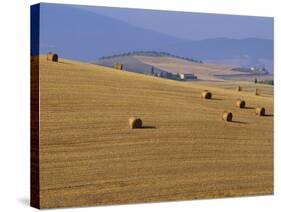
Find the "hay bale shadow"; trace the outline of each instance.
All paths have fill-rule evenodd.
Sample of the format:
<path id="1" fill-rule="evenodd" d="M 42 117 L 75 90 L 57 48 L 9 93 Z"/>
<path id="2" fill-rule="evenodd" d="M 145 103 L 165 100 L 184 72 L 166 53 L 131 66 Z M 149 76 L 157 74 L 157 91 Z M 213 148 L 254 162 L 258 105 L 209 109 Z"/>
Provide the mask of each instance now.
<path id="1" fill-rule="evenodd" d="M 155 129 L 156 127 L 155 126 L 145 125 L 140 128 L 137 129 Z"/>
<path id="2" fill-rule="evenodd" d="M 244 107 L 244 109 L 255 109 L 255 107 L 251 107 L 248 106 Z"/>
<path id="3" fill-rule="evenodd" d="M 70 65 L 72 63 L 60 61 L 58 63 Z"/>
<path id="4" fill-rule="evenodd" d="M 274 117 L 274 115 L 272 114 L 266 114 L 262 116 L 269 117 Z"/>
<path id="5" fill-rule="evenodd" d="M 231 121 L 232 123 L 241 124 L 249 124 L 247 122 L 237 121 Z"/>
<path id="6" fill-rule="evenodd" d="M 213 98 L 210 100 L 222 100 L 224 99 L 218 98 Z"/>

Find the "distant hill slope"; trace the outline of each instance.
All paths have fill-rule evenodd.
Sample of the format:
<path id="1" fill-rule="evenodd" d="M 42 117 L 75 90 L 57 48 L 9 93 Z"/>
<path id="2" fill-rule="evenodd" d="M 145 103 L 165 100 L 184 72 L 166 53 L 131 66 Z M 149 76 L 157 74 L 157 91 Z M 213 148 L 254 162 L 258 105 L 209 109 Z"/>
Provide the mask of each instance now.
<path id="1" fill-rule="evenodd" d="M 123 64 L 123 69 L 128 71 L 140 73 L 145 74 L 150 73 L 151 71 L 152 66 L 148 64 L 142 62 L 136 58 L 135 58 L 132 56 L 117 56 L 115 57 L 111 57 L 97 60 L 93 63 L 100 65 L 113 68 L 116 63 L 120 63 Z M 160 68 L 155 68 L 155 70 L 162 71 Z"/>
<path id="2" fill-rule="evenodd" d="M 134 56 L 135 59 L 137 59 L 143 63 L 148 65 L 153 66 L 162 70 L 174 73 L 191 73 L 195 74 L 198 78 L 200 80 L 214 81 L 229 80 L 248 81 L 252 81 L 256 78 L 260 80 L 265 80 L 263 79 L 269 80 L 273 79 L 273 76 L 268 74 L 259 74 L 256 72 L 250 73 L 252 72 L 242 72 L 235 70 L 231 66 L 212 64 L 200 63 L 196 63 L 176 58 L 168 57 L 160 57 L 138 56 Z"/>
<path id="3" fill-rule="evenodd" d="M 114 56 L 104 57 L 94 62 L 96 64 L 112 68 L 117 63 L 122 63 L 124 70 L 146 74 L 151 74 L 152 66 L 155 73 L 163 72 L 167 73 L 175 74 L 180 73 L 193 74 L 198 77 L 199 80 L 218 81 L 227 80 L 252 81 L 256 78 L 259 80 L 272 80 L 273 76 L 269 74 L 263 73 L 251 72 L 249 71 L 241 72 L 240 69 L 232 69 L 235 68 L 231 66 L 194 62 L 186 59 L 182 59 L 179 57 L 163 56 L 156 56 L 154 53 L 152 57 L 150 54 L 136 54 L 132 53 L 128 54 L 124 54 L 116 55 Z"/>
<path id="4" fill-rule="evenodd" d="M 168 70 L 161 69 L 160 67 L 148 64 L 138 59 L 136 56 L 143 56 L 159 58 L 166 58 L 166 57 L 178 59 L 192 62 L 197 63 L 202 63 L 202 61 L 198 61 L 194 59 L 181 57 L 164 52 L 146 51 L 135 51 L 137 52 L 132 52 L 124 53 L 116 55 L 106 56 L 102 57 L 95 61 L 93 63 L 104 66 L 114 68 L 115 64 L 119 63 L 123 64 L 123 69 L 128 71 L 140 73 L 144 74 L 156 75 L 157 75 L 164 72 L 167 73 L 167 72 L 174 73 L 179 73 Z M 170 78 L 172 77 L 169 74 Z M 153 74 L 152 74 L 152 70 L 153 70 Z"/>

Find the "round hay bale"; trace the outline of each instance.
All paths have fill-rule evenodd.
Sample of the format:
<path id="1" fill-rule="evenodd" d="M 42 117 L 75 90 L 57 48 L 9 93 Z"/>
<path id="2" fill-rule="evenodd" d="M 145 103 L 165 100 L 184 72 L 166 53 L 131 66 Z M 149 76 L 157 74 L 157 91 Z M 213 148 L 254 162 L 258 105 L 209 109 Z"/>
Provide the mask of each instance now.
<path id="1" fill-rule="evenodd" d="M 58 55 L 56 54 L 51 53 L 53 52 L 49 52 L 47 55 L 47 60 L 55 62 L 58 62 Z"/>
<path id="2" fill-rule="evenodd" d="M 123 64 L 120 64 L 120 70 L 123 70 Z"/>
<path id="3" fill-rule="evenodd" d="M 224 111 L 222 117 L 223 120 L 230 122 L 232 121 L 233 116 L 231 112 Z"/>
<path id="4" fill-rule="evenodd" d="M 242 91 L 242 90 L 241 86 L 238 86 L 237 89 L 238 92 Z"/>
<path id="5" fill-rule="evenodd" d="M 207 90 L 205 90 L 201 92 L 201 98 L 206 99 L 211 99 L 212 97 L 212 93 Z"/>
<path id="6" fill-rule="evenodd" d="M 260 90 L 256 88 L 255 89 L 255 95 L 258 96 L 260 95 Z"/>
<path id="7" fill-rule="evenodd" d="M 237 100 L 236 102 L 236 106 L 239 108 L 245 108 L 246 104 L 244 100 Z"/>
<path id="8" fill-rule="evenodd" d="M 132 129 L 138 128 L 142 128 L 142 120 L 139 118 L 138 118 L 133 117 L 129 118 L 129 127 Z"/>
<path id="9" fill-rule="evenodd" d="M 256 115 L 263 116 L 265 115 L 265 108 L 263 107 L 257 107 L 256 110 Z"/>
<path id="10" fill-rule="evenodd" d="M 115 67 L 115 69 L 119 70 L 123 70 L 123 64 L 117 63 L 116 63 L 114 67 Z"/>

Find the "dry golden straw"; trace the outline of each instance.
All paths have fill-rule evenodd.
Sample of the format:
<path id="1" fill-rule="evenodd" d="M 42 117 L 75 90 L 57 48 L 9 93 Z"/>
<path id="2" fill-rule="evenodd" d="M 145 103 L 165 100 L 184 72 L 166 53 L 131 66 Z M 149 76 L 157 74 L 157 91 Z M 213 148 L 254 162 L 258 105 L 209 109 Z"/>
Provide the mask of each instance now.
<path id="1" fill-rule="evenodd" d="M 142 128 L 142 120 L 139 118 L 138 118 L 133 117 L 129 118 L 129 127 L 132 129 L 138 128 Z"/>
<path id="2" fill-rule="evenodd" d="M 233 116 L 231 112 L 224 111 L 223 114 L 222 119 L 226 121 L 231 122 L 233 117 Z"/>

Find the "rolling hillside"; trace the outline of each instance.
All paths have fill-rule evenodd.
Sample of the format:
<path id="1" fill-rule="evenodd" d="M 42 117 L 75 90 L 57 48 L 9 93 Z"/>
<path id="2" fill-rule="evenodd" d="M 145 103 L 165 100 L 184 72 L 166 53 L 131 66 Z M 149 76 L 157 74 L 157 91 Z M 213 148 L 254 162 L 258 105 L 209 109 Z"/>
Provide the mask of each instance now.
<path id="1" fill-rule="evenodd" d="M 263 79 L 273 79 L 273 75 L 264 75 L 250 74 L 246 72 L 242 73 L 243 72 L 234 71 L 232 70 L 233 66 L 221 65 L 216 64 L 200 63 L 196 63 L 176 58 L 166 57 L 158 57 L 136 56 L 133 57 L 137 59 L 143 63 L 151 65 L 161 69 L 175 73 L 194 73 L 200 80 L 217 81 L 231 80 L 242 81 L 253 81 L 254 78 Z"/>
<path id="2" fill-rule="evenodd" d="M 94 62 L 95 64 L 113 68 L 115 64 L 119 63 L 123 64 L 123 69 L 128 71 L 135 72 L 139 73 L 146 74 L 151 72 L 151 65 L 144 63 L 139 60 L 138 59 L 131 56 L 117 56 L 117 57 L 105 59 L 101 59 Z M 155 68 L 155 71 L 163 71 L 159 68 Z"/>
<path id="3" fill-rule="evenodd" d="M 118 71 L 97 65 L 60 59 L 58 63 L 47 61 L 43 55 L 40 59 L 40 174 L 40 181 L 42 208 L 57 207 L 68 207 L 82 205 L 98 205 L 118 203 L 179 200 L 269 194 L 273 194 L 273 95 L 254 96 L 252 92 L 237 92 L 232 88 L 206 82 L 188 83 L 180 82 L 128 72 Z M 145 128 L 132 130 L 128 126 L 128 119 L 131 115 L 142 118 Z M 221 115 L 224 110 L 232 111 L 234 116 L 233 122 L 227 123 L 221 120 Z M 212 100 L 202 100 L 199 95 L 203 89 L 209 89 L 214 95 Z M 256 116 L 254 108 L 259 105 L 264 106 L 268 115 L 263 117 Z M 235 107 L 236 98 L 242 98 L 246 101 L 247 109 L 239 109 Z M 259 85 L 261 91 L 268 90 L 267 86 Z M 253 83 L 244 83 L 250 88 L 255 88 Z"/>
<path id="4" fill-rule="evenodd" d="M 117 63 L 121 63 L 124 65 L 124 69 L 128 71 L 142 73 L 146 74 L 151 72 L 152 65 L 156 71 L 165 71 L 171 73 L 192 73 L 196 75 L 199 80 L 208 81 L 223 81 L 227 80 L 244 81 L 252 81 L 256 78 L 259 80 L 272 80 L 273 76 L 270 74 L 262 75 L 255 73 L 247 72 L 243 72 L 232 70 L 233 66 L 204 63 L 190 59 L 186 59 L 174 56 L 158 55 L 150 55 L 149 52 L 140 54 L 137 52 L 133 53 L 108 57 L 100 59 L 94 62 L 96 64 L 109 67 L 113 67 Z"/>

